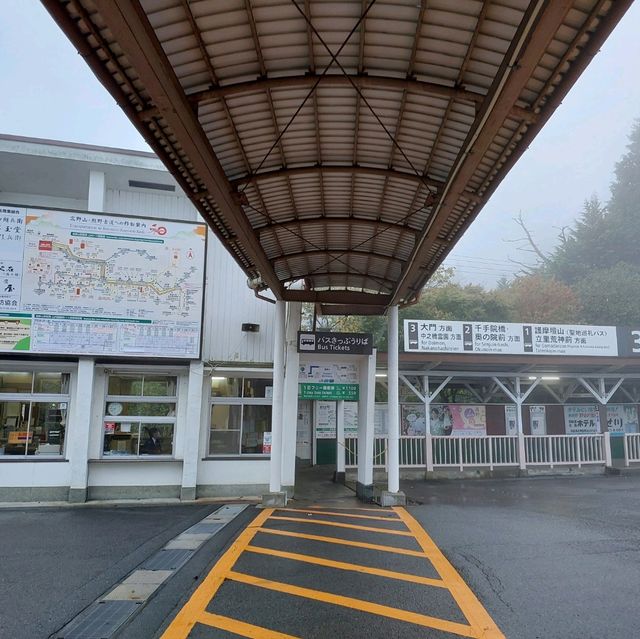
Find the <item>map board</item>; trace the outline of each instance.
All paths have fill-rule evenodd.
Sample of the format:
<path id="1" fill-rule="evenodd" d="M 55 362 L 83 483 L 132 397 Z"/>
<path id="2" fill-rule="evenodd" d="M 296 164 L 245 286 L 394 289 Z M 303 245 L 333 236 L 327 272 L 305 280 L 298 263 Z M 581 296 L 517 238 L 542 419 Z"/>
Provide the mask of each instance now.
<path id="1" fill-rule="evenodd" d="M 136 357 L 199 358 L 206 245 L 206 224 L 116 216 L 107 214 L 57 211 L 47 209 L 0 206 L 0 350 L 50 354 L 114 355 Z"/>

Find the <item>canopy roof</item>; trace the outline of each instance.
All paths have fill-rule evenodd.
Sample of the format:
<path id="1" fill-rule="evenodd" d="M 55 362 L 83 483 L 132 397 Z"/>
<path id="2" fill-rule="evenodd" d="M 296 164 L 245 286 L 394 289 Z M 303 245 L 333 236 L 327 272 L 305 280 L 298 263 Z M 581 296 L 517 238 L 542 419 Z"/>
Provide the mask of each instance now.
<path id="1" fill-rule="evenodd" d="M 101 81 L 176 178 L 205 219 L 258 289 L 269 288 L 278 299 L 331 304 L 326 313 L 383 313 L 390 304 L 410 304 L 565 95 L 627 9 L 632 0 L 490 0 L 42 0 L 46 7 Z"/>

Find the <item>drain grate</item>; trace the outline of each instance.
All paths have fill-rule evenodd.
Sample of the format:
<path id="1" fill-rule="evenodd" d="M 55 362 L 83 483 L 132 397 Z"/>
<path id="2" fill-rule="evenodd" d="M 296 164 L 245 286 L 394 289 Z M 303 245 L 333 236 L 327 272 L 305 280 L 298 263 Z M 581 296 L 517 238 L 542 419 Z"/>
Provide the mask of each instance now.
<path id="1" fill-rule="evenodd" d="M 50 637 L 52 639 L 109 639 L 137 610 L 141 606 L 141 602 L 119 601 L 103 601 L 92 604 L 85 613 L 73 620 L 59 631 Z"/>
<path id="2" fill-rule="evenodd" d="M 146 570 L 176 570 L 189 560 L 195 551 L 178 549 L 169 549 L 167 550 L 160 550 L 143 563 L 140 568 Z"/>

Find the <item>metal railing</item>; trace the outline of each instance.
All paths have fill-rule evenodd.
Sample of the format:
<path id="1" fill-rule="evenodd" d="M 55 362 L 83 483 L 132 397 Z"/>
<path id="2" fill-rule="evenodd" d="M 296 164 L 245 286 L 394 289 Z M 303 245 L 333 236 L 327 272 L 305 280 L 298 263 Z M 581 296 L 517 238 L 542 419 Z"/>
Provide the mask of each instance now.
<path id="1" fill-rule="evenodd" d="M 462 471 L 467 468 L 517 467 L 520 463 L 518 451 L 518 436 L 491 436 L 469 437 L 431 436 L 433 468 L 457 468 Z M 606 448 L 606 435 L 602 434 L 564 435 L 524 436 L 525 466 L 548 466 L 602 464 L 609 463 Z M 400 468 L 426 468 L 427 464 L 426 436 L 404 436 L 399 439 Z M 640 462 L 640 434 L 626 434 L 625 439 L 625 463 Z M 386 437 L 376 436 L 374 440 L 374 468 L 387 468 L 388 441 Z M 357 467 L 357 438 L 346 438 L 345 443 L 345 468 Z"/>
<path id="2" fill-rule="evenodd" d="M 524 436 L 526 466 L 535 466 L 576 465 L 580 467 L 584 464 L 605 464 L 604 435 L 599 434 L 591 435 L 564 435 Z"/>
<path id="3" fill-rule="evenodd" d="M 640 433 L 624 433 L 624 452 L 625 466 L 628 466 L 632 463 L 640 462 Z"/>
<path id="4" fill-rule="evenodd" d="M 461 470 L 471 467 L 487 467 L 491 469 L 497 466 L 518 466 L 518 436 L 451 437 L 445 436 L 432 436 L 433 464 L 434 468 L 457 467 Z"/>

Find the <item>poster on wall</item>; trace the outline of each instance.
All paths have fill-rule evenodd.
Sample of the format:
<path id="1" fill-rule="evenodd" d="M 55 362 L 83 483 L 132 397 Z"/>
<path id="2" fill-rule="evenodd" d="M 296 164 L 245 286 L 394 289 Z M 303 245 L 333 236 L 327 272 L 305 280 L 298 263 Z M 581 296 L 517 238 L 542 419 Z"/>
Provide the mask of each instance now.
<path id="1" fill-rule="evenodd" d="M 533 405 L 529 406 L 531 435 L 541 436 L 546 435 L 546 406 L 539 406 Z"/>
<path id="2" fill-rule="evenodd" d="M 637 433 L 639 429 L 638 411 L 636 405 L 607 405 L 606 411 L 607 417 L 607 427 L 609 432 L 616 435 L 620 435 L 626 433 Z"/>
<path id="3" fill-rule="evenodd" d="M 425 436 L 426 430 L 425 409 L 424 404 L 402 404 L 401 409 L 400 436 Z"/>
<path id="4" fill-rule="evenodd" d="M 506 434 L 510 436 L 515 436 L 518 434 L 517 417 L 517 405 L 505 405 L 505 416 Z"/>
<path id="5" fill-rule="evenodd" d="M 336 401 L 316 401 L 316 438 L 321 439 L 329 439 L 336 438 L 337 434 L 336 419 Z M 355 438 L 358 434 L 358 419 L 357 414 L 358 406 L 357 402 L 344 402 L 344 432 L 345 438 Z"/>
<path id="6" fill-rule="evenodd" d="M 564 405 L 565 429 L 566 434 L 594 434 L 600 432 L 600 422 L 599 409 L 598 405 Z"/>
<path id="7" fill-rule="evenodd" d="M 199 358 L 206 244 L 206 225 L 188 222 L 165 221 L 103 214 L 56 211 L 48 209 L 0 206 L 0 351 L 16 351 L 47 354 L 112 355 L 138 357 Z"/>
<path id="8" fill-rule="evenodd" d="M 448 436 L 469 437 L 486 435 L 486 406 L 452 404 L 437 405 L 433 403 L 430 407 L 430 426 L 431 434 L 435 436 Z"/>
<path id="9" fill-rule="evenodd" d="M 377 403 L 374 408 L 374 432 L 375 436 L 387 436 L 388 432 L 388 404 Z"/>

